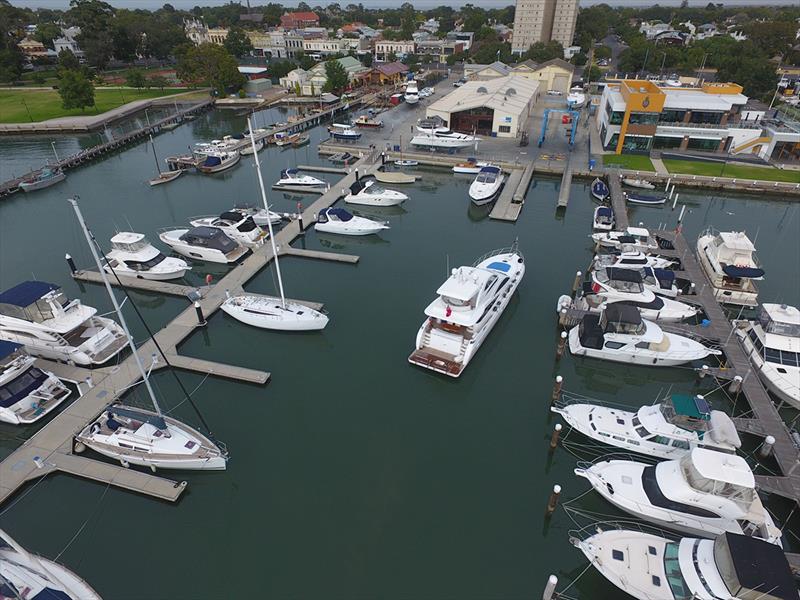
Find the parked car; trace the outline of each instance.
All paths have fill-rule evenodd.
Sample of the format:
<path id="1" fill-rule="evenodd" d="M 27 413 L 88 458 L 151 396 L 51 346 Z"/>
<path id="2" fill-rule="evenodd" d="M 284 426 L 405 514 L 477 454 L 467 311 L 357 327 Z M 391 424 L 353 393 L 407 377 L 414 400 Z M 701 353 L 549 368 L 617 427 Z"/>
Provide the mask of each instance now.
<path id="1" fill-rule="evenodd" d="M 455 87 L 460 87 L 467 83 L 466 79 L 462 78 L 453 83 L 454 88 Z"/>
<path id="2" fill-rule="evenodd" d="M 547 95 L 554 96 L 562 96 L 563 94 L 563 92 L 553 89 L 547 90 Z"/>

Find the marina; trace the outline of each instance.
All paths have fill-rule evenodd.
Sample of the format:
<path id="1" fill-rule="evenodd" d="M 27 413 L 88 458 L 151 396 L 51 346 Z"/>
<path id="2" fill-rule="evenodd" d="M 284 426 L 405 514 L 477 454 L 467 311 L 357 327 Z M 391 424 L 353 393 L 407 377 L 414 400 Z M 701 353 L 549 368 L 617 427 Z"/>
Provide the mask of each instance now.
<path id="1" fill-rule="evenodd" d="M 158 527 L 183 529 L 190 544 L 214 535 L 246 572 L 265 559 L 276 568 L 267 578 L 245 575 L 240 590 L 276 595 L 379 594 L 392 586 L 397 596 L 448 595 L 473 598 L 477 588 L 502 596 L 536 595 L 552 571 L 568 582 L 587 564 L 567 541 L 568 517 L 561 510 L 542 526 L 543 482 L 563 484 L 566 496 L 578 497 L 585 487 L 571 474 L 576 460 L 561 448 L 543 460 L 554 421 L 548 415 L 553 377 L 563 375 L 566 389 L 639 406 L 666 390 L 706 393 L 718 409 L 736 397 L 734 421 L 750 454 L 768 434 L 776 438 L 768 464 L 775 474 L 755 473 L 778 523 L 796 532 L 797 452 L 786 424 L 796 413 L 776 409 L 749 364 L 692 253 L 695 236 L 708 225 L 729 229 L 761 219 L 758 246 L 768 273 L 761 289 L 761 300 L 800 303 L 790 282 L 796 267 L 780 260 L 780 244 L 792 242 L 798 206 L 786 200 L 680 191 L 688 207 L 681 234 L 674 234 L 678 210 L 625 207 L 613 174 L 608 177 L 618 228 L 641 221 L 675 246 L 660 253 L 681 258 L 684 277 L 696 283 L 696 295 L 685 298 L 703 307 L 708 326 L 674 325 L 678 330 L 711 339 L 723 347 L 725 362 L 700 379 L 701 370 L 630 368 L 565 355 L 556 362 L 555 300 L 592 253 L 590 180 L 578 173 L 567 181 L 545 175 L 530 161 L 500 163 L 508 177 L 493 207 L 472 207 L 467 191 L 473 177 L 455 178 L 448 168 L 464 158 L 389 150 L 385 160 L 419 160 L 415 183 L 394 186 L 409 196 L 401 207 L 348 206 L 355 214 L 391 224 L 391 229 L 359 239 L 313 231 L 315 216 L 341 201 L 343 190 L 382 167 L 380 150 L 340 144 L 325 151 L 354 152 L 357 162 L 335 170 L 315 149 L 328 136 L 313 126 L 311 150 L 267 148 L 260 154 L 268 186 L 288 167 L 319 174 L 328 185 L 314 198 L 283 187 L 268 194 L 271 210 L 293 215 L 274 235 L 289 291 L 310 307 L 329 311 L 330 323 L 324 332 L 286 335 L 249 328 L 219 311 L 228 294 L 277 294 L 270 245 L 260 246 L 233 267 L 196 262 L 181 280 L 121 279 L 156 334 L 157 340 L 232 457 L 226 474 L 144 472 L 72 450 L 72 436 L 137 379 L 129 353 L 119 362 L 90 370 L 41 360 L 42 366 L 79 385 L 82 395 L 19 445 L 11 438 L 0 441 L 0 500 L 11 518 L 1 523 L 18 538 L 26 532 L 46 554 L 69 538 L 101 493 L 104 508 L 64 559 L 102 593 L 114 584 L 113 558 L 92 545 L 96 529 L 110 526 L 118 509 L 140 514 Z M 166 226 L 185 226 L 194 214 L 221 214 L 236 196 L 257 204 L 257 187 L 250 157 L 236 169 L 211 177 L 185 177 L 166 186 L 144 187 L 153 164 L 148 147 L 124 149 L 125 172 L 119 173 L 119 194 L 133 202 L 124 208 L 102 197 L 103 179 L 120 168 L 113 158 L 77 171 L 64 183 L 22 201 L 20 194 L 3 203 L 3 244 L 22 244 L 24 233 L 10 227 L 36 206 L 53 214 L 40 216 L 52 231 L 67 230 L 28 265 L 4 263 L 0 278 L 3 290 L 31 275 L 68 286 L 71 294 L 107 311 L 99 281 L 68 218 L 65 197 L 77 194 L 102 246 L 123 223 L 157 241 L 154 231 Z M 516 236 L 529 270 L 490 335 L 458 381 L 406 364 L 425 305 L 453 267 L 470 264 L 483 252 L 508 245 Z M 211 572 L 212 558 L 176 556 L 174 568 L 202 566 L 193 584 L 222 595 L 226 586 Z M 204 139 L 246 129 L 242 118 L 214 111 L 200 117 Z M 578 579 L 572 595 L 600 600 L 618 598 L 616 590 L 599 576 L 589 574 Z M 153 565 L 150 583 L 134 583 L 130 593 L 143 594 L 155 582 L 167 596 L 182 593 L 169 571 Z M 151 380 L 177 405 L 182 398 L 159 358 Z M 142 361 L 149 364 L 156 349 L 134 317 L 129 318 Z M 183 126 L 161 153 L 178 151 L 198 139 Z M 54 493 L 73 507 L 75 515 L 42 514 Z M 310 561 L 332 561 L 314 582 L 298 578 Z M 170 549 L 147 550 L 147 540 L 131 540 L 131 550 L 165 560 Z M 222 506 L 219 518 L 197 531 L 196 522 Z M 787 534 L 785 548 L 793 565 L 799 545 Z M 543 543 L 550 547 L 553 560 L 537 561 Z M 537 254 L 560 253 L 557 261 L 539 262 Z M 570 205 L 554 215 L 554 208 L 565 194 Z M 742 378 L 738 393 L 726 391 L 737 375 Z M 411 580 L 396 571 L 399 560 L 405 571 L 420 575 Z M 74 273 L 64 263 L 64 253 L 74 256 Z M 259 548 L 259 559 L 241 553 Z M 272 541 L 253 539 L 254 530 Z M 437 526 L 423 525 L 435 514 Z"/>

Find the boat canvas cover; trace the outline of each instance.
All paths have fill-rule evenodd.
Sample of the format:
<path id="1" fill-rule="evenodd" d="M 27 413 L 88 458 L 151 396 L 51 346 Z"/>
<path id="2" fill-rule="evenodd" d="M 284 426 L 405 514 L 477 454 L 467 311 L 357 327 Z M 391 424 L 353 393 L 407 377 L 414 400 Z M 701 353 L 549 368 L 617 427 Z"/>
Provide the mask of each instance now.
<path id="1" fill-rule="evenodd" d="M 613 210 L 609 207 L 602 206 L 597 208 L 597 216 L 600 217 L 613 217 Z"/>
<path id="2" fill-rule="evenodd" d="M 624 281 L 641 284 L 643 280 L 640 272 L 636 270 L 613 267 L 606 267 L 606 272 L 610 280 Z"/>
<path id="3" fill-rule="evenodd" d="M 788 562 L 780 546 L 755 538 L 728 532 L 717 537 L 714 542 L 714 559 L 718 570 L 731 595 L 741 600 L 797 600 L 798 596 L 797 586 L 794 582 Z"/>
<path id="4" fill-rule="evenodd" d="M 366 187 L 366 183 L 362 180 L 360 180 L 353 183 L 350 187 L 350 192 L 354 195 L 358 195 Z"/>
<path id="5" fill-rule="evenodd" d="M 331 208 L 326 211 L 327 215 L 337 217 L 339 220 L 344 222 L 349 221 L 353 218 L 353 215 L 347 211 L 341 208 Z"/>
<path id="6" fill-rule="evenodd" d="M 219 228 L 205 227 L 200 227 L 192 228 L 182 235 L 180 239 L 196 245 L 219 250 L 224 253 L 228 253 L 236 248 L 237 244 L 227 236 Z"/>
<path id="7" fill-rule="evenodd" d="M 728 415 L 720 411 L 712 410 L 710 416 L 709 436 L 716 442 L 722 444 L 727 444 L 736 448 L 740 448 L 742 444 L 741 439 L 732 421 Z"/>
<path id="8" fill-rule="evenodd" d="M 167 425 L 163 417 L 156 414 L 151 414 L 147 412 L 141 412 L 137 410 L 129 408 L 125 408 L 118 406 L 112 406 L 108 408 L 109 418 L 115 415 L 125 417 L 139 421 L 143 423 L 148 423 L 161 430 L 167 430 Z"/>
<path id="9" fill-rule="evenodd" d="M 2 387 L 0 387 L 0 407 L 4 408 L 8 408 L 16 404 L 27 397 L 33 392 L 41 387 L 48 379 L 48 375 L 43 372 L 38 368 L 32 367 Z"/>
<path id="10" fill-rule="evenodd" d="M 234 223 L 241 221 L 244 217 L 241 213 L 237 212 L 226 211 L 220 214 L 219 218 L 225 220 L 231 221 Z"/>
<path id="11" fill-rule="evenodd" d="M 725 265 L 723 268 L 723 272 L 730 277 L 739 278 L 747 278 L 754 279 L 762 277 L 765 272 L 763 269 L 745 266 Z"/>
<path id="12" fill-rule="evenodd" d="M 7 304 L 23 308 L 31 305 L 53 290 L 57 290 L 61 286 L 41 281 L 25 281 L 0 294 L 0 304 Z"/>
<path id="13" fill-rule="evenodd" d="M 222 162 L 221 158 L 217 156 L 207 156 L 203 164 L 204 167 L 212 167 L 219 166 Z"/>
<path id="14" fill-rule="evenodd" d="M 672 404 L 677 414 L 700 420 L 708 420 L 710 417 L 710 407 L 708 403 L 705 399 L 687 395 L 673 394 L 671 397 Z"/>
<path id="15" fill-rule="evenodd" d="M 505 273 L 509 272 L 511 265 L 507 263 L 501 262 L 491 262 L 486 268 L 499 271 Z"/>
<path id="16" fill-rule="evenodd" d="M 10 341 L 0 340 L 0 361 L 2 361 L 16 352 L 22 345 Z"/>
<path id="17" fill-rule="evenodd" d="M 605 319 L 607 323 L 625 323 L 634 325 L 638 325 L 642 323 L 642 318 L 638 308 L 624 304 L 624 303 L 617 302 L 609 305 L 605 310 Z"/>
<path id="18" fill-rule="evenodd" d="M 676 277 L 674 272 L 670 270 L 664 269 L 660 269 L 654 268 L 653 272 L 657 280 L 661 283 L 668 283 L 670 288 Z"/>

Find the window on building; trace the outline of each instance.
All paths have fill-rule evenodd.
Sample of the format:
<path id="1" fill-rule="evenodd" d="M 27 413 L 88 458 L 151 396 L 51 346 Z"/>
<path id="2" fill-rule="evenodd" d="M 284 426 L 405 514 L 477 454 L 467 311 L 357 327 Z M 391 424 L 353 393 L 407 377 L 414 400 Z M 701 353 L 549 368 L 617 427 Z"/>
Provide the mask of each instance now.
<path id="1" fill-rule="evenodd" d="M 724 113 L 700 111 L 691 111 L 690 123 L 703 124 L 720 124 L 723 114 Z"/>
<path id="2" fill-rule="evenodd" d="M 618 141 L 619 137 L 619 133 L 614 133 L 611 137 L 608 143 L 605 147 L 608 151 L 608 149 L 613 150 L 616 148 Z"/>
<path id="3" fill-rule="evenodd" d="M 629 124 L 657 124 L 659 119 L 659 113 L 637 113 L 631 112 L 629 119 Z"/>
<path id="4" fill-rule="evenodd" d="M 507 125 L 502 125 L 498 127 L 500 133 L 510 133 L 511 129 L 511 127 Z"/>
<path id="5" fill-rule="evenodd" d="M 687 148 L 689 149 L 703 151 L 715 151 L 719 148 L 720 140 L 716 139 L 690 138 L 689 139 Z"/>
<path id="6" fill-rule="evenodd" d="M 686 112 L 685 110 L 673 110 L 665 109 L 660 116 L 659 121 L 663 123 L 668 123 L 683 122 Z"/>
<path id="7" fill-rule="evenodd" d="M 649 136 L 644 136 L 626 135 L 623 144 L 623 151 L 636 152 L 644 152 L 649 151 L 652 145 L 653 138 Z"/>
<path id="8" fill-rule="evenodd" d="M 653 143 L 653 148 L 660 149 L 668 149 L 679 148 L 682 141 L 682 137 L 655 136 Z"/>
<path id="9" fill-rule="evenodd" d="M 613 111 L 609 120 L 609 123 L 613 125 L 618 125 L 622 123 L 624 118 L 624 111 Z"/>

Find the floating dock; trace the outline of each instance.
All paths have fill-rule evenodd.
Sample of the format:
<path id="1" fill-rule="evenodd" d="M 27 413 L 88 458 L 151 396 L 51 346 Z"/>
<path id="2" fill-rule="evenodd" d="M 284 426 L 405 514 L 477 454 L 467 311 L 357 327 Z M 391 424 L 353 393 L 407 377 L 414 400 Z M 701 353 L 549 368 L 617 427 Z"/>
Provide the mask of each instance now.
<path id="1" fill-rule="evenodd" d="M 523 177 L 523 170 L 514 170 L 509 174 L 503 188 L 500 193 L 489 215 L 490 219 L 516 222 L 522 209 L 523 203 L 514 201 L 514 197 L 521 182 Z"/>
<path id="2" fill-rule="evenodd" d="M 627 207 L 625 197 L 622 189 L 621 176 L 619 173 L 609 173 L 607 176 L 608 185 L 611 197 L 611 204 L 616 222 L 616 226 L 617 230 L 626 230 L 629 226 L 629 220 L 627 212 Z M 696 280 L 692 280 L 698 283 L 706 281 L 705 275 L 701 274 L 703 278 Z"/>

